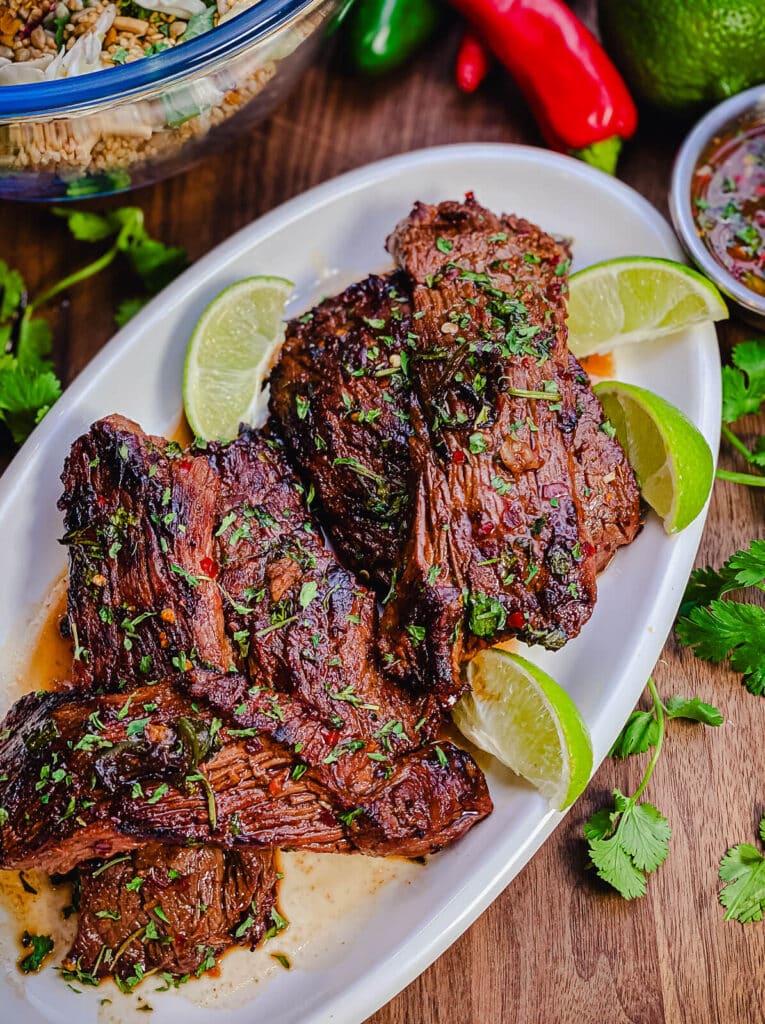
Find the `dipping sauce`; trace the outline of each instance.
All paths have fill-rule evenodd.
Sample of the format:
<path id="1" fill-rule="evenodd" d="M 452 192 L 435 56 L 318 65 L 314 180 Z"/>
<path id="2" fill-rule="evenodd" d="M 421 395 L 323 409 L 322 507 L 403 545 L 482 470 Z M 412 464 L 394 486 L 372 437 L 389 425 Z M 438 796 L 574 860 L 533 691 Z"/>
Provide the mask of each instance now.
<path id="1" fill-rule="evenodd" d="M 765 119 L 749 117 L 732 123 L 711 140 L 700 158 L 692 180 L 691 198 L 696 226 L 700 238 L 713 257 L 740 283 L 757 294 L 765 296 Z"/>

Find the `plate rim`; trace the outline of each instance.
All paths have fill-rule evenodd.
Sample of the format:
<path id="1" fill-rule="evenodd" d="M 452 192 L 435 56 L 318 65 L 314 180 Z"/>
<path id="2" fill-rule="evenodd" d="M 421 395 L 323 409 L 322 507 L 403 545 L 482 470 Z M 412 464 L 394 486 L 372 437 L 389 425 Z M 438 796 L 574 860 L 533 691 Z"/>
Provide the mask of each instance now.
<path id="1" fill-rule="evenodd" d="M 58 430 L 60 423 L 95 377 L 107 372 L 112 362 L 150 322 L 162 317 L 161 306 L 175 306 L 197 290 L 211 273 L 261 243 L 276 229 L 283 230 L 305 215 L 341 198 L 347 199 L 378 181 L 389 180 L 392 175 L 425 166 L 445 166 L 455 161 L 481 164 L 488 159 L 512 162 L 532 161 L 558 170 L 565 176 L 601 190 L 637 209 L 652 225 L 677 260 L 685 262 L 681 247 L 666 219 L 646 198 L 624 183 L 570 157 L 533 146 L 502 143 L 457 143 L 415 150 L 385 158 L 344 173 L 307 190 L 250 222 L 196 261 L 99 350 L 65 390 L 60 399 L 19 450 L 0 479 L 0 518 L 33 465 L 36 454 Z M 453 943 L 500 894 L 545 842 L 566 814 L 548 810 L 512 857 L 497 849 L 481 863 L 481 883 L 468 883 L 459 891 L 463 901 L 457 908 L 446 902 L 429 925 L 426 937 L 418 929 L 403 937 L 392 960 L 387 961 L 383 970 L 372 965 L 368 972 L 333 996 L 330 1009 L 319 1007 L 302 1017 L 304 1024 L 363 1021 L 415 979 Z M 710 502 L 698 518 L 682 535 L 686 543 L 672 547 L 660 596 L 677 608 L 682 596 L 682 586 L 673 594 L 670 582 L 677 573 L 676 561 L 686 562 L 690 545 L 695 559 Z M 703 422 L 698 425 L 708 438 L 719 438 L 720 386 L 705 404 Z M 699 358 L 720 359 L 713 325 L 699 348 Z M 593 775 L 605 756 L 596 756 Z M 647 661 L 637 653 L 633 662 Z M 644 677 L 654 666 L 652 658 Z M 257 1006 L 257 995 L 248 1005 Z M 630 667 L 622 675 L 631 675 Z"/>

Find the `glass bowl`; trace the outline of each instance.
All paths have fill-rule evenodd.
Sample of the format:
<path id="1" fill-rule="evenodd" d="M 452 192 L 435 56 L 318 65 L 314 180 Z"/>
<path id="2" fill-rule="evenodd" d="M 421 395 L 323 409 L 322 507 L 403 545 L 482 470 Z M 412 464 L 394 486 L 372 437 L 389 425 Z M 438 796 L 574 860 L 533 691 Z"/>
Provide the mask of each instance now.
<path id="1" fill-rule="evenodd" d="M 715 137 L 728 132 L 742 122 L 756 119 L 765 121 L 765 86 L 758 85 L 720 103 L 705 114 L 691 130 L 679 150 L 673 169 L 669 197 L 670 211 L 675 229 L 688 255 L 703 273 L 714 282 L 723 293 L 736 304 L 738 313 L 748 322 L 759 328 L 765 327 L 765 298 L 745 286 L 714 258 L 700 237 L 696 226 L 692 204 L 692 182 L 694 174 L 709 144 Z"/>
<path id="2" fill-rule="evenodd" d="M 66 79 L 18 86 L 0 86 L 0 199 L 41 200 L 69 200 L 113 193 L 139 187 L 176 174 L 250 129 L 269 114 L 293 86 L 312 59 L 335 13 L 343 7 L 343 0 L 263 0 L 213 30 L 179 46 L 132 63 Z"/>

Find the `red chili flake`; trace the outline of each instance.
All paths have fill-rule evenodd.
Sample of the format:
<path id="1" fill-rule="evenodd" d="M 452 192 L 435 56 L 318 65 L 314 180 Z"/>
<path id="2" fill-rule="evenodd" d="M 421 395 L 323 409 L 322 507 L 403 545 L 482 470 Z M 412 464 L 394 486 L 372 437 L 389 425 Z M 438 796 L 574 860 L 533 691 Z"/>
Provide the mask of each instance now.
<path id="1" fill-rule="evenodd" d="M 102 495 L 98 495 L 96 500 L 99 507 L 103 508 L 107 506 L 108 502 L 106 498 Z"/>
<path id="2" fill-rule="evenodd" d="M 466 460 L 465 453 L 461 449 L 457 449 L 451 454 L 452 462 L 458 465 L 464 464 Z"/>
<path id="3" fill-rule="evenodd" d="M 270 796 L 276 796 L 284 789 L 284 779 L 279 777 L 272 779 L 268 786 L 268 792 Z"/>
<path id="4" fill-rule="evenodd" d="M 494 523 L 489 520 L 484 520 L 478 528 L 477 532 L 480 537 L 487 537 L 493 532 L 495 527 Z"/>
<path id="5" fill-rule="evenodd" d="M 509 626 L 514 629 L 522 629 L 525 624 L 524 615 L 519 611 L 513 613 L 509 616 L 507 621 Z"/>
<path id="6" fill-rule="evenodd" d="M 586 541 L 582 543 L 582 550 L 585 557 L 590 557 L 595 554 L 596 548 L 590 543 Z"/>
<path id="7" fill-rule="evenodd" d="M 474 191 L 470 190 L 465 193 L 465 200 L 468 201 L 472 201 L 476 198 L 475 197 Z"/>
<path id="8" fill-rule="evenodd" d="M 206 556 L 201 560 L 200 565 L 203 573 L 212 579 L 216 579 L 219 572 L 219 568 L 216 562 L 211 558 Z"/>
<path id="9" fill-rule="evenodd" d="M 192 460 L 187 458 L 182 458 L 178 464 L 180 469 L 186 470 L 190 470 L 193 464 Z"/>
<path id="10" fill-rule="evenodd" d="M 340 737 L 340 732 L 336 730 L 325 729 L 322 734 L 325 740 L 330 747 L 334 748 L 338 742 Z"/>

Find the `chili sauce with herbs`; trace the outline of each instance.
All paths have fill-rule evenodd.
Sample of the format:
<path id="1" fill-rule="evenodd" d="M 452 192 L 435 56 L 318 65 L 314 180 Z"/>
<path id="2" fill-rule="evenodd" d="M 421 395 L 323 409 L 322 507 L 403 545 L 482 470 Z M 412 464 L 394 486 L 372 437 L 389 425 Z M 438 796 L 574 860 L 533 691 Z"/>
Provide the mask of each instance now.
<path id="1" fill-rule="evenodd" d="M 765 119 L 737 121 L 711 140 L 699 161 L 692 180 L 691 193 L 695 221 L 699 236 L 713 257 L 743 285 L 759 295 L 765 295 Z"/>

